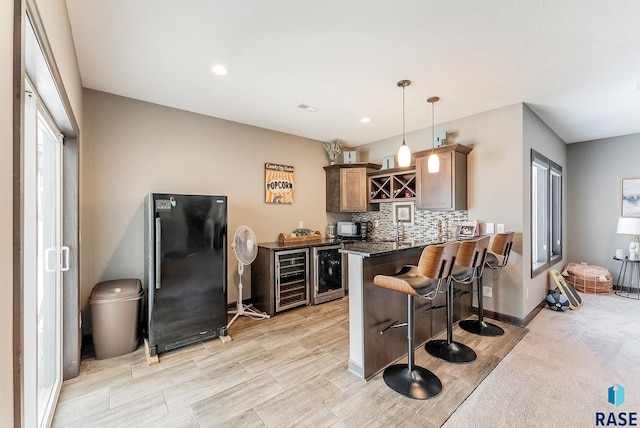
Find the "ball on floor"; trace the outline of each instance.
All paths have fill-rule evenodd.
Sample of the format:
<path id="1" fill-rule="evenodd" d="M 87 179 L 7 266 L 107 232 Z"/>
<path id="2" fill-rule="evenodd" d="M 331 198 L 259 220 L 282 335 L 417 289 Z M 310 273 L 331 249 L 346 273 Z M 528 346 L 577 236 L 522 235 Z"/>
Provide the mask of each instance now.
<path id="1" fill-rule="evenodd" d="M 558 292 L 549 292 L 546 299 L 548 305 L 550 309 L 557 311 L 567 311 L 569 308 L 569 304 L 568 300 L 565 296 Z"/>

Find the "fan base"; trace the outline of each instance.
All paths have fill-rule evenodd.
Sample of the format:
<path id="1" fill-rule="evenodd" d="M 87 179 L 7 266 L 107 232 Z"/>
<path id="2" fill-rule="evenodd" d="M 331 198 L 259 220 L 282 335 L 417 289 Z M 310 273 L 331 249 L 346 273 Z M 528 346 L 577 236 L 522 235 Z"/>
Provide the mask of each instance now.
<path id="1" fill-rule="evenodd" d="M 228 314 L 235 314 L 231 321 L 228 323 L 227 328 L 231 327 L 231 326 L 239 316 L 246 316 L 257 320 L 270 318 L 270 316 L 264 312 L 260 312 L 253 308 L 252 305 L 241 304 L 237 304 L 237 310 L 228 311 Z"/>

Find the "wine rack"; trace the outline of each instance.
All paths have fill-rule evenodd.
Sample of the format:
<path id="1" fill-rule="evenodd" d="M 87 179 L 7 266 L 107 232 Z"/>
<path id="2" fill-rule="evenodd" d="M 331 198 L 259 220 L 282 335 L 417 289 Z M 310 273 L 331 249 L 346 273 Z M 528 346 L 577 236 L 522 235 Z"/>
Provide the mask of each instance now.
<path id="1" fill-rule="evenodd" d="M 370 202 L 373 203 L 399 201 L 415 200 L 416 196 L 416 176 L 415 167 L 408 167 L 406 168 L 397 168 L 380 171 L 376 171 L 368 174 L 370 189 Z"/>

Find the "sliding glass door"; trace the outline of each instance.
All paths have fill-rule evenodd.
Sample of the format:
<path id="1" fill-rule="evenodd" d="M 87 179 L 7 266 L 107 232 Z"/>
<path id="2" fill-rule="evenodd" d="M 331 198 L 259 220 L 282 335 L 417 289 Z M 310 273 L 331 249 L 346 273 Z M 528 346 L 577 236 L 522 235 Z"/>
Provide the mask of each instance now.
<path id="1" fill-rule="evenodd" d="M 61 326 L 62 290 L 62 272 L 68 268 L 68 249 L 62 245 L 62 136 L 31 89 L 27 94 L 25 105 L 25 234 L 25 286 L 24 299 L 25 329 L 24 333 L 25 347 L 25 426 L 48 426 L 51 421 L 62 379 L 62 330 Z"/>

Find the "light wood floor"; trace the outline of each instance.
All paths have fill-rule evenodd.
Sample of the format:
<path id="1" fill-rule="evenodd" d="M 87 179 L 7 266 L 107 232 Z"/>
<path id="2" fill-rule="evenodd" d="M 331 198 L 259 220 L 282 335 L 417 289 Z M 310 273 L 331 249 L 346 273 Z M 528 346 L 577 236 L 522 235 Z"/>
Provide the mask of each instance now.
<path id="1" fill-rule="evenodd" d="M 467 333 L 455 326 L 454 339 L 470 346 L 478 353 L 478 359 L 470 364 L 453 364 L 437 360 L 420 347 L 416 351 L 416 363 L 436 373 L 443 383 L 443 391 L 431 400 L 413 400 L 403 397 L 387 387 L 380 373 L 366 383 L 347 372 L 348 348 L 348 299 L 333 302 L 291 310 L 267 320 L 257 320 L 241 317 L 229 328 L 233 342 L 225 343 L 218 339 L 203 342 L 161 355 L 159 364 L 148 367 L 142 346 L 130 355 L 105 360 L 83 359 L 79 377 L 64 382 L 53 423 L 53 427 L 208 427 L 219 426 L 252 427 L 319 426 L 344 427 L 383 427 L 394 426 L 439 427 L 526 333 L 527 329 L 498 322 L 507 332 L 500 338 L 484 338 Z"/>

